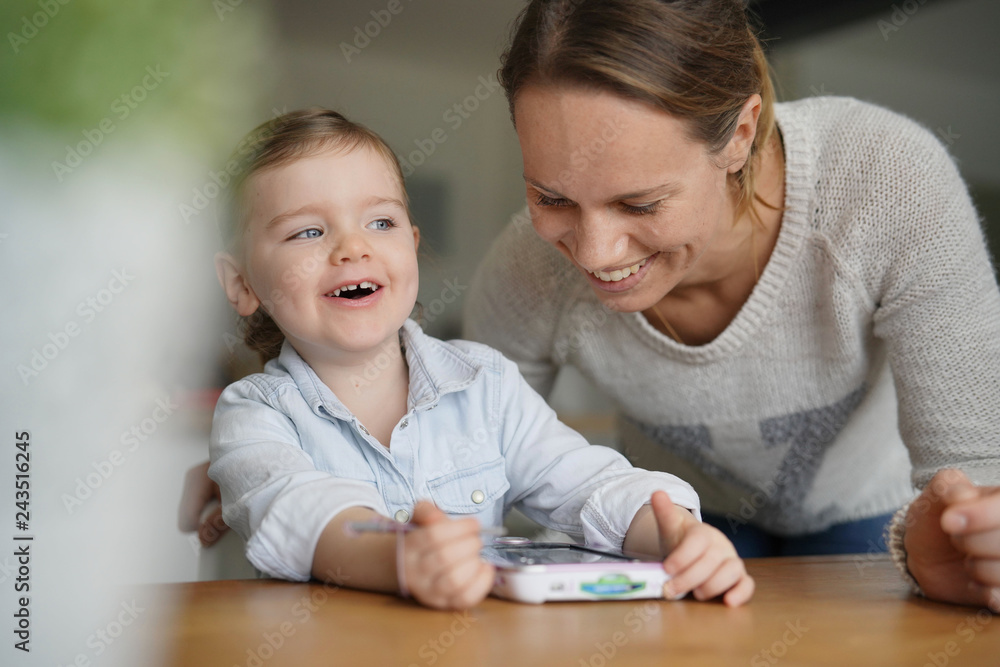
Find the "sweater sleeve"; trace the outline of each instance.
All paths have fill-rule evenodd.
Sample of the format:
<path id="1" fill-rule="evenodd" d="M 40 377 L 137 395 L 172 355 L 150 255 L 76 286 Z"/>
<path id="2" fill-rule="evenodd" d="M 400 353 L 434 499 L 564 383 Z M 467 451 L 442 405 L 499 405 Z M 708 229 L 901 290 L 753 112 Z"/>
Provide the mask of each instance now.
<path id="1" fill-rule="evenodd" d="M 495 242 L 478 268 L 465 303 L 463 315 L 464 338 L 484 343 L 502 352 L 505 357 L 514 361 L 531 387 L 544 396 L 551 392 L 559 367 L 553 356 L 553 347 L 560 306 L 557 294 L 566 275 L 566 262 L 557 251 L 549 246 L 535 234 L 526 209 L 516 214 Z"/>
<path id="2" fill-rule="evenodd" d="M 874 335 L 886 342 L 897 393 L 900 433 L 910 452 L 914 483 L 922 488 L 940 468 L 953 467 L 964 470 L 975 483 L 1000 484 L 1000 296 L 977 215 L 966 188 L 950 156 L 928 131 L 894 114 L 884 122 L 900 126 L 881 140 L 880 155 L 858 168 L 887 172 L 890 186 L 871 189 L 867 196 L 869 210 L 882 210 L 880 216 L 861 214 L 869 227 L 863 256 L 864 278 L 872 300 Z"/>

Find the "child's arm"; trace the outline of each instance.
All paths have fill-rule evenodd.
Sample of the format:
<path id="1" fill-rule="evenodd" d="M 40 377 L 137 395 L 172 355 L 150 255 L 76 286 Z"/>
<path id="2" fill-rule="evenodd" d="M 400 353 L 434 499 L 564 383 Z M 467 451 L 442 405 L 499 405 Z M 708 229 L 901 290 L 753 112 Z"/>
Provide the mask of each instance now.
<path id="1" fill-rule="evenodd" d="M 726 606 L 740 606 L 752 597 L 755 585 L 733 545 L 718 529 L 700 522 L 687 510 L 673 504 L 666 493 L 658 491 L 653 494 L 649 505 L 644 505 L 635 515 L 625 536 L 622 550 L 665 558 L 663 566 L 672 579 L 665 585 L 664 595 L 668 597 L 680 597 L 692 591 L 697 600 L 706 600 L 722 595 Z"/>
<path id="2" fill-rule="evenodd" d="M 349 535 L 345 528 L 347 522 L 372 520 L 380 516 L 371 510 L 358 507 L 347 509 L 335 516 L 322 532 L 313 557 L 312 573 L 315 578 L 360 589 L 407 593 L 426 606 L 442 609 L 465 609 L 480 603 L 490 591 L 494 578 L 494 568 L 478 557 L 482 547 L 479 522 L 471 518 L 452 520 L 431 503 L 422 501 L 415 505 L 412 522 L 418 527 L 403 535 L 402 569 L 397 561 L 397 536 L 393 534 L 371 534 Z"/>
<path id="3" fill-rule="evenodd" d="M 300 436 L 291 413 L 309 407 L 283 404 L 278 381 L 262 376 L 253 376 L 228 387 L 220 397 L 213 424 L 210 475 L 220 486 L 227 523 L 247 542 L 246 558 L 267 575 L 304 582 L 312 576 L 339 585 L 378 591 L 400 591 L 397 573 L 395 535 L 375 534 L 348 535 L 343 528 L 348 521 L 368 520 L 389 515 L 384 502 L 372 483 L 320 471 L 301 445 Z M 473 519 L 454 521 L 428 503 L 418 503 L 413 512 L 413 522 L 417 527 L 403 537 L 403 577 L 415 599 L 429 606 L 444 608 L 466 608 L 480 602 L 491 589 L 494 568 L 479 560 L 480 524 Z"/>

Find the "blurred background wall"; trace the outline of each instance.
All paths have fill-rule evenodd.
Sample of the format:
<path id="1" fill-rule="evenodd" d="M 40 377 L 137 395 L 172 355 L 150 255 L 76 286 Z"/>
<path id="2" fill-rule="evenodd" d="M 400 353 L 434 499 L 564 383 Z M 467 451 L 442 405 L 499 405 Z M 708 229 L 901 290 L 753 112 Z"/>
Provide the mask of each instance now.
<path id="1" fill-rule="evenodd" d="M 522 0 L 356 0 L 348 1 L 159 0 L 15 0 L 0 7 L 0 289 L 0 437 L 11 452 L 16 431 L 31 433 L 31 524 L 37 550 L 32 593 L 37 635 L 51 638 L 32 655 L 41 664 L 68 664 L 82 654 L 96 664 L 130 664 L 127 635 L 111 647 L 92 639 L 128 600 L 117 584 L 195 579 L 199 546 L 175 528 L 175 515 L 184 469 L 205 459 L 211 404 L 217 387 L 254 364 L 234 340 L 234 321 L 216 283 L 211 258 L 217 246 L 213 209 L 225 180 L 220 174 L 228 153 L 251 127 L 280 112 L 314 104 L 332 107 L 382 133 L 403 160 L 415 215 L 428 249 L 421 261 L 421 299 L 429 332 L 445 337 L 458 335 L 462 297 L 480 258 L 511 214 L 524 206 L 519 150 L 496 79 L 497 61 Z M 761 0 L 751 3 L 761 16 L 782 98 L 846 94 L 893 108 L 920 121 L 948 145 L 973 192 L 996 256 L 1000 249 L 1000 65 L 1000 5 L 993 0 L 924 0 L 813 2 Z M 576 373 L 565 372 L 552 402 L 597 441 L 610 441 L 608 407 Z M 3 455 L 0 497 L 13 498 L 13 456 Z M 12 556 L 0 556 L 0 590 L 11 590 Z M 12 594 L 2 595 L 0 613 L 12 613 Z M 0 651 L 0 664 L 12 663 L 9 642 Z M 18 530 L 0 530 L 3 542 Z"/>

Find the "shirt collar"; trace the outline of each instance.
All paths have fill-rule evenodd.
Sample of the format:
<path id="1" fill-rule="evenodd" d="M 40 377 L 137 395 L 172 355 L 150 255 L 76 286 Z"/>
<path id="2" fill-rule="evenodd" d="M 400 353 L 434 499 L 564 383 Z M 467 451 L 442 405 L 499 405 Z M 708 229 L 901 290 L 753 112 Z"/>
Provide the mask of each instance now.
<path id="1" fill-rule="evenodd" d="M 409 372 L 408 409 L 417 410 L 432 407 L 438 403 L 442 395 L 463 390 L 472 384 L 483 371 L 483 366 L 455 346 L 426 335 L 415 321 L 407 319 L 400 330 L 400 338 L 404 349 Z M 278 366 L 283 368 L 295 383 L 304 399 L 318 415 L 323 412 L 340 419 L 350 421 L 355 417 L 342 402 L 320 379 L 314 371 L 286 339 L 283 344 L 277 362 Z"/>

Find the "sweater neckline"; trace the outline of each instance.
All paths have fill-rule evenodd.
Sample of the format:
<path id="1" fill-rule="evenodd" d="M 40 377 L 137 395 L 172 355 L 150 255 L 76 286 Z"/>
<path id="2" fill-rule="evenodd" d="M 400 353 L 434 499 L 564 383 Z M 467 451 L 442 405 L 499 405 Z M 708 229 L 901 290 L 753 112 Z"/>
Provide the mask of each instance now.
<path id="1" fill-rule="evenodd" d="M 784 292 L 790 274 L 796 265 L 808 235 L 810 202 L 812 194 L 815 168 L 814 149 L 803 127 L 789 120 L 790 110 L 786 104 L 775 104 L 776 124 L 782 135 L 785 164 L 785 186 L 784 209 L 777 241 L 758 281 L 747 300 L 727 327 L 712 342 L 699 346 L 689 346 L 677 342 L 652 326 L 640 311 L 626 314 L 625 321 L 641 339 L 659 354 L 672 358 L 693 363 L 711 362 L 734 353 L 762 326 Z"/>

